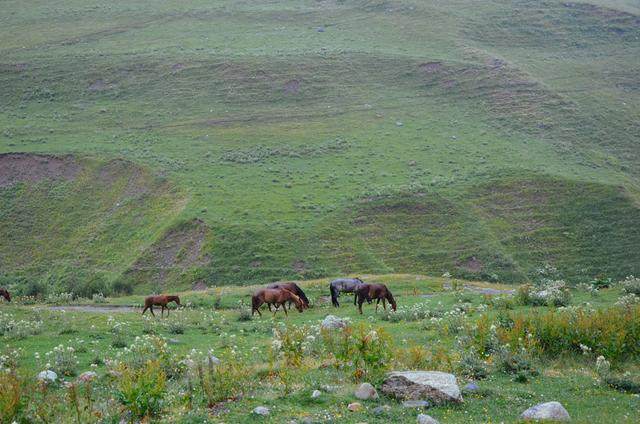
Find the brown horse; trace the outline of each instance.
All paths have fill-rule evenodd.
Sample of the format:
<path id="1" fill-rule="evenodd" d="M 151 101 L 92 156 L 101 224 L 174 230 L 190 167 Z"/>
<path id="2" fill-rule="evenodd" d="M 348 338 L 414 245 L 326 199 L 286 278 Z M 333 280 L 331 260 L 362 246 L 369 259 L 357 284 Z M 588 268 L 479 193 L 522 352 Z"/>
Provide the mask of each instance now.
<path id="1" fill-rule="evenodd" d="M 283 309 L 286 315 L 288 315 L 286 305 L 287 301 L 293 301 L 298 311 L 303 313 L 304 305 L 300 297 L 288 290 L 284 289 L 271 289 L 268 288 L 264 289 L 260 289 L 255 292 L 252 297 L 252 316 L 256 312 L 258 312 L 260 316 L 262 315 L 259 309 L 266 302 L 269 306 L 273 303 L 276 307 L 274 313 L 274 317 L 280 305 Z"/>
<path id="2" fill-rule="evenodd" d="M 7 289 L 1 288 L 0 289 L 0 296 L 4 297 L 7 300 L 5 301 L 11 302 L 11 298 L 10 294 Z"/>
<path id="3" fill-rule="evenodd" d="M 175 302 L 179 307 L 180 303 L 180 298 L 175 295 L 156 295 L 145 298 L 144 307 L 142 314 L 144 314 L 148 308 L 153 316 L 155 316 L 153 309 L 153 306 L 161 306 L 161 316 L 163 316 L 164 310 L 167 309 L 167 313 L 169 316 L 169 309 L 167 305 L 170 302 Z"/>
<path id="4" fill-rule="evenodd" d="M 281 282 L 277 283 L 273 283 L 266 286 L 269 289 L 284 289 L 288 290 L 293 293 L 300 298 L 303 303 L 303 307 L 306 309 L 310 307 L 308 299 L 304 292 L 296 283 L 292 282 Z M 288 301 L 289 308 L 290 309 L 292 301 Z"/>
<path id="5" fill-rule="evenodd" d="M 384 309 L 386 310 L 386 301 L 388 300 L 393 310 L 396 311 L 397 305 L 390 290 L 384 284 L 365 284 L 357 289 L 356 294 L 358 301 L 359 314 L 362 314 L 362 305 L 365 300 L 369 302 L 374 299 L 376 300 L 376 313 L 381 299 L 382 301 Z"/>

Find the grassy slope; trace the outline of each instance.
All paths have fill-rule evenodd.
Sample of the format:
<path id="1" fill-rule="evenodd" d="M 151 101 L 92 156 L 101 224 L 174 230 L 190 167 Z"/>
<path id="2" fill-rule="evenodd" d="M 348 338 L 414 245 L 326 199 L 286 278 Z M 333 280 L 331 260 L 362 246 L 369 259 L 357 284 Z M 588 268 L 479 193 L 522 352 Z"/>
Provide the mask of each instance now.
<path id="1" fill-rule="evenodd" d="M 70 152 L 110 157 L 122 156 L 162 171 L 191 195 L 180 220 L 202 219 L 212 230 L 211 264 L 195 277 L 217 282 L 237 282 L 362 271 L 454 272 L 462 276 L 525 280 L 542 261 L 554 262 L 571 278 L 603 272 L 617 277 L 640 270 L 628 246 L 637 245 L 638 202 L 638 36 L 638 6 L 628 1 L 600 1 L 596 4 L 552 2 L 407 2 L 387 1 L 223 2 L 219 1 L 83 2 L 65 0 L 56 2 L 4 2 L 0 79 L 0 151 Z M 430 195 L 410 202 L 429 203 L 417 212 L 394 206 L 427 191 Z M 550 202 L 539 204 L 530 191 L 548 192 Z M 513 186 L 526 186 L 523 204 Z M 505 191 L 487 195 L 488 183 Z M 540 226 L 530 230 L 522 222 L 532 219 Z M 516 211 L 500 210 L 504 203 L 519 207 Z M 30 233 L 23 233 L 25 246 L 32 242 Z M 126 259 L 133 264 L 142 252 Z"/>

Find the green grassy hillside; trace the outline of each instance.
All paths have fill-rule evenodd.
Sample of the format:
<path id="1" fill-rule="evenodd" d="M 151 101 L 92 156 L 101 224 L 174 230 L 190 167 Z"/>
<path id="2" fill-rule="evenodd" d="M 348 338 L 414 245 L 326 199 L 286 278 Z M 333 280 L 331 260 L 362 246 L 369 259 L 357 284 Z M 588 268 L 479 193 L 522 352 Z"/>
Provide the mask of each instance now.
<path id="1" fill-rule="evenodd" d="M 15 285 L 18 277 L 45 282 L 99 275 L 106 283 L 142 291 L 201 284 L 244 283 L 287 278 L 315 278 L 343 273 L 386 272 L 443 273 L 511 282 L 527 280 L 544 263 L 554 264 L 568 279 L 579 280 L 601 274 L 617 278 L 639 272 L 640 190 L 640 6 L 632 0 L 552 1 L 384 1 L 380 0 L 304 1 L 57 1 L 3 1 L 0 42 L 0 153 L 17 152 L 57 155 L 82 163 L 86 180 L 58 181 L 52 186 L 26 179 L 21 184 L 0 186 L 3 204 L 0 272 Z M 146 217 L 138 222 L 130 214 L 109 212 L 132 168 L 147 175 L 162 175 L 166 182 L 149 181 L 149 196 L 132 201 L 131 208 Z M 101 177 L 96 169 L 115 160 L 127 164 L 116 183 Z M 1 174 L 20 174 L 21 166 L 5 160 Z"/>

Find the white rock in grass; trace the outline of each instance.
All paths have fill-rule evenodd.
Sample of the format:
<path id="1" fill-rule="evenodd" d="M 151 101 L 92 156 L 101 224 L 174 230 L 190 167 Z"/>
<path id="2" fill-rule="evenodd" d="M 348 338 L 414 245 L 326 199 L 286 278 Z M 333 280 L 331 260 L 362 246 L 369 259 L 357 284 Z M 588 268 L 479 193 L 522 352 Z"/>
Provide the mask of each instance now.
<path id="1" fill-rule="evenodd" d="M 324 329 L 338 329 L 343 328 L 347 326 L 347 322 L 343 319 L 340 318 L 333 315 L 327 315 L 323 320 L 320 326 Z"/>
<path id="2" fill-rule="evenodd" d="M 363 400 L 376 399 L 379 397 L 377 392 L 375 388 L 369 383 L 362 383 L 356 391 L 355 396 L 359 399 Z"/>
<path id="3" fill-rule="evenodd" d="M 313 399 L 316 399 L 320 397 L 322 393 L 318 390 L 314 390 L 311 395 L 312 400 Z"/>
<path id="4" fill-rule="evenodd" d="M 257 415 L 266 416 L 270 414 L 270 412 L 269 408 L 262 406 L 257 406 L 253 411 L 253 413 Z"/>
<path id="5" fill-rule="evenodd" d="M 550 402 L 540 403 L 528 409 L 522 413 L 520 418 L 524 420 L 536 420 L 559 421 L 570 421 L 570 416 L 562 404 L 556 401 L 552 401 Z"/>
<path id="6" fill-rule="evenodd" d="M 56 382 L 57 378 L 58 378 L 57 374 L 53 371 L 49 370 L 46 370 L 41 372 L 37 375 L 37 379 L 45 382 L 52 383 Z"/>
<path id="7" fill-rule="evenodd" d="M 417 423 L 420 424 L 440 424 L 437 420 L 430 416 L 425 414 L 419 414 L 417 417 Z"/>

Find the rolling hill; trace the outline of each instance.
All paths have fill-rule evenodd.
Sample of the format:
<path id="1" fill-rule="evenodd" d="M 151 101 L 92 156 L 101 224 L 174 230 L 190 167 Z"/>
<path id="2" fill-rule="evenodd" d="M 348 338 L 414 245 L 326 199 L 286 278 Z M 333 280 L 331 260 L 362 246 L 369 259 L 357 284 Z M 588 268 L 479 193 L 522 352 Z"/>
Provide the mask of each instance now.
<path id="1" fill-rule="evenodd" d="M 516 282 L 535 278 L 537 268 L 551 263 L 571 282 L 603 275 L 616 279 L 640 272 L 640 23 L 640 4 L 631 0 L 549 1 L 402 1 L 386 0 L 220 1 L 123 1 L 67 0 L 23 2 L 3 1 L 0 59 L 0 277 L 4 283 L 30 292 L 51 288 L 87 294 L 99 290 L 138 291 L 295 278 L 315 278 L 346 273 L 416 272 Z"/>

